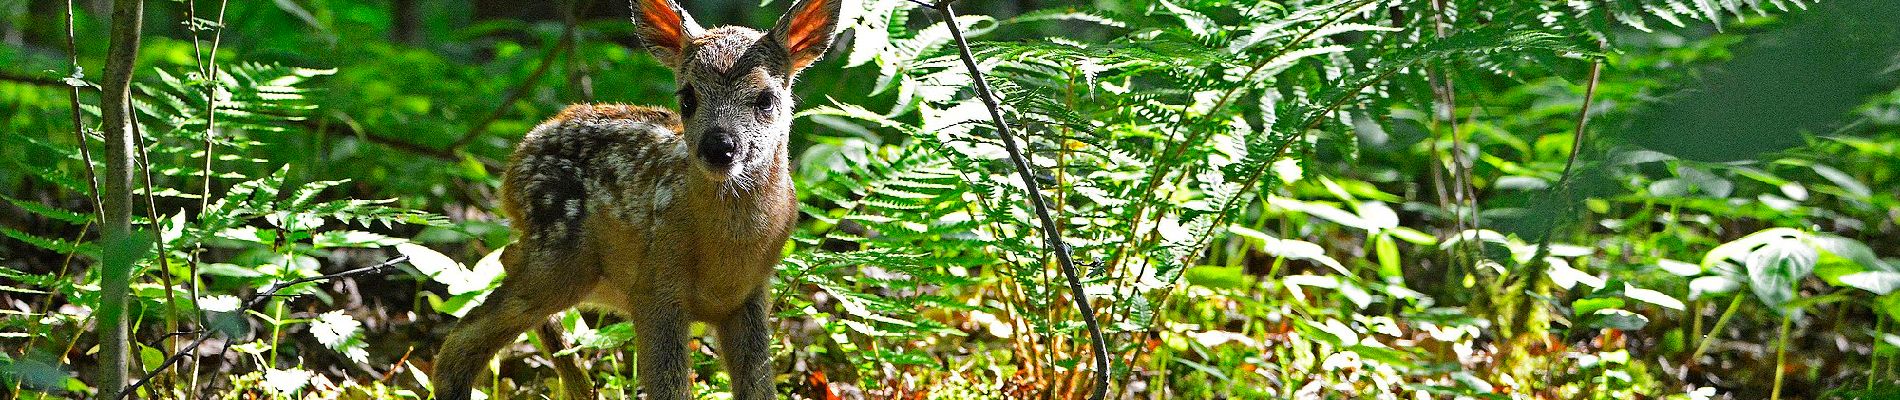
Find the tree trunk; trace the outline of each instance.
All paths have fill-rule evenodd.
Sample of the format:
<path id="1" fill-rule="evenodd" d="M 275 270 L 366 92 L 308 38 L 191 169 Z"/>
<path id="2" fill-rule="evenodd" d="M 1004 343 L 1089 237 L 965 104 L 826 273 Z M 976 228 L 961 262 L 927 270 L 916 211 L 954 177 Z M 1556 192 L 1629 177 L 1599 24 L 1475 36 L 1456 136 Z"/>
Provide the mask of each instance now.
<path id="1" fill-rule="evenodd" d="M 130 250 L 135 242 L 130 232 L 134 138 L 131 124 L 135 122 L 130 107 L 130 83 L 139 46 L 143 15 L 143 0 L 118 0 L 114 2 L 107 62 L 105 66 L 101 107 L 104 118 L 105 163 L 102 196 L 104 246 L 101 275 L 101 298 L 97 323 L 99 346 L 98 399 L 118 399 L 126 382 L 129 341 L 128 322 L 128 288 L 133 267 L 142 252 Z"/>
<path id="2" fill-rule="evenodd" d="M 409 46 L 416 46 L 421 44 L 420 35 L 421 16 L 416 4 L 418 0 L 393 0 L 392 5 L 392 41 Z"/>

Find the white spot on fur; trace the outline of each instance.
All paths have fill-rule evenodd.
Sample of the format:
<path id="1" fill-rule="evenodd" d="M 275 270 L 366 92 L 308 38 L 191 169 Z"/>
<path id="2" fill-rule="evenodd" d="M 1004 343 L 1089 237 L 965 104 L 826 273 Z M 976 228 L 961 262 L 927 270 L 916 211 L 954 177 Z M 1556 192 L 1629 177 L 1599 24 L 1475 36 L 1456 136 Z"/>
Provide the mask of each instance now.
<path id="1" fill-rule="evenodd" d="M 671 204 L 674 195 L 671 188 L 670 188 L 665 185 L 656 185 L 652 195 L 653 202 L 656 207 L 665 207 Z"/>

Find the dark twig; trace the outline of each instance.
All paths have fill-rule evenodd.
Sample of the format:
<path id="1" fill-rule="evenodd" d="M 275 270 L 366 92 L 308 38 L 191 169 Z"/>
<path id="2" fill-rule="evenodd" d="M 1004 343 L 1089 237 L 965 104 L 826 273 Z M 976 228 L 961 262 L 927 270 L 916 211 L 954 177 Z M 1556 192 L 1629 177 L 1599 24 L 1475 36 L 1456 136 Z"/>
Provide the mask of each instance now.
<path id="1" fill-rule="evenodd" d="M 199 211 L 207 210 L 213 186 L 214 139 L 217 108 L 217 92 L 221 88 L 216 59 L 221 40 L 228 1 L 220 0 L 209 54 L 201 56 L 199 52 L 200 40 L 197 28 L 196 1 L 187 0 L 187 11 L 192 29 L 193 54 L 204 81 L 206 105 L 205 116 L 206 121 L 202 137 L 204 157 L 203 157 Z M 200 298 L 199 282 L 201 258 L 204 244 L 200 241 L 189 254 L 188 267 L 189 277 L 187 281 L 194 306 L 193 312 L 197 317 L 200 329 L 207 325 L 205 314 L 196 307 L 195 299 Z M 201 361 L 194 356 L 191 371 L 191 396 L 198 397 L 197 379 Z"/>
<path id="2" fill-rule="evenodd" d="M 69 97 L 71 116 L 75 137 L 86 173 L 89 191 L 88 198 L 93 202 L 93 209 L 96 217 L 103 218 L 103 211 L 100 204 L 98 181 L 83 123 L 81 105 L 81 87 L 83 82 L 65 82 L 70 91 Z M 70 66 L 75 76 L 80 72 L 74 22 L 73 0 L 68 0 L 66 12 L 66 35 Z"/>
<path id="3" fill-rule="evenodd" d="M 247 310 L 255 307 L 276 296 L 278 291 L 298 284 L 365 275 L 380 271 L 409 260 L 409 255 L 400 255 L 373 266 L 358 268 L 331 274 L 301 278 L 271 284 L 248 298 L 239 310 Z M 124 389 L 115 398 L 126 398 L 151 379 L 174 365 L 190 351 L 186 350 L 173 353 L 150 372 Z M 193 342 L 184 347 L 188 349 L 195 349 L 204 343 L 211 336 L 210 331 L 200 330 Z"/>
<path id="4" fill-rule="evenodd" d="M 1549 255 L 1551 239 L 1557 226 L 1566 221 L 1569 213 L 1573 170 L 1582 150 L 1592 102 L 1596 93 L 1603 62 L 1597 59 L 1592 64 L 1582 104 L 1578 113 L 1573 135 L 1573 143 L 1558 182 L 1558 196 L 1564 210 L 1556 213 L 1558 220 L 1548 224 L 1528 265 L 1532 274 L 1522 275 L 1532 280 L 1542 275 L 1542 268 L 1548 264 L 1543 259 Z"/>
<path id="5" fill-rule="evenodd" d="M 1426 68 L 1427 78 L 1437 102 L 1435 113 L 1437 117 L 1445 122 L 1451 137 L 1451 176 L 1454 187 L 1452 197 L 1456 204 L 1450 209 L 1454 218 L 1454 231 L 1461 235 L 1466 231 L 1481 229 L 1476 199 L 1475 182 L 1471 174 L 1475 161 L 1467 161 L 1465 151 L 1465 139 L 1460 132 L 1457 111 L 1456 88 L 1450 68 L 1441 65 L 1436 68 Z M 1446 18 L 1447 6 L 1444 0 L 1433 0 L 1431 4 L 1434 34 L 1437 39 L 1442 40 L 1449 36 Z M 1461 241 L 1460 245 L 1467 262 L 1476 262 L 1479 247 L 1470 245 L 1471 241 Z M 1435 134 L 1431 144 L 1436 158 L 1437 142 Z M 1433 173 L 1440 166 L 1435 163 Z"/>
<path id="6" fill-rule="evenodd" d="M 162 232 L 162 220 L 156 206 L 152 182 L 150 152 L 135 110 L 128 110 L 127 115 L 130 120 L 137 151 L 137 163 L 143 178 L 144 199 L 148 209 L 147 215 L 150 220 L 150 226 L 154 232 Z M 164 286 L 167 308 L 166 328 L 171 331 L 177 331 L 178 314 L 179 310 L 176 300 L 175 280 L 169 259 L 170 253 L 162 234 L 152 236 L 157 250 L 155 255 L 161 271 L 159 275 Z"/>
<path id="7" fill-rule="evenodd" d="M 458 139 L 446 149 L 450 152 L 460 150 L 479 137 L 486 131 L 488 126 L 505 114 L 512 104 L 527 93 L 546 73 L 554 63 L 556 57 L 564 53 L 573 40 L 576 28 L 574 22 L 570 20 L 565 26 L 562 34 L 556 41 L 555 47 L 549 50 L 544 54 L 535 70 L 525 79 L 517 84 L 497 105 L 488 115 L 479 122 L 471 127 Z"/>
<path id="8" fill-rule="evenodd" d="M 959 51 L 960 57 L 974 83 L 977 96 L 982 100 L 1019 176 L 1023 183 L 1029 200 L 1035 211 L 1044 234 L 1045 248 L 1054 253 L 1060 268 L 1067 280 L 1076 307 L 1080 312 L 1090 334 L 1096 363 L 1096 384 L 1090 399 L 1099 400 L 1105 398 L 1109 383 L 1109 360 L 1104 336 L 1081 283 L 1068 246 L 1062 241 L 1056 224 L 1041 194 L 1040 187 L 1001 110 L 974 58 L 967 41 L 954 19 L 956 15 L 951 6 L 952 0 L 943 0 L 933 6 L 944 20 Z"/>

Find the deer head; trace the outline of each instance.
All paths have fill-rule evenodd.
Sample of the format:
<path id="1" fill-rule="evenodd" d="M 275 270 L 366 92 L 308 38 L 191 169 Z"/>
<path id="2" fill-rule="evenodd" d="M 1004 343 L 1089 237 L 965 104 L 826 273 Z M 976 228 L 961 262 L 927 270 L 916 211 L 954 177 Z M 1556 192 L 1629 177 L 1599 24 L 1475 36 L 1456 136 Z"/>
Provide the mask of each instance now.
<path id="1" fill-rule="evenodd" d="M 652 54 L 676 73 L 677 91 L 685 138 L 696 168 L 707 180 L 739 188 L 751 187 L 784 166 L 791 119 L 791 87 L 798 73 L 821 56 L 829 48 L 838 25 L 840 0 L 799 0 L 767 33 L 744 27 L 701 28 L 685 10 L 672 0 L 633 0 L 633 14 L 640 39 Z"/>

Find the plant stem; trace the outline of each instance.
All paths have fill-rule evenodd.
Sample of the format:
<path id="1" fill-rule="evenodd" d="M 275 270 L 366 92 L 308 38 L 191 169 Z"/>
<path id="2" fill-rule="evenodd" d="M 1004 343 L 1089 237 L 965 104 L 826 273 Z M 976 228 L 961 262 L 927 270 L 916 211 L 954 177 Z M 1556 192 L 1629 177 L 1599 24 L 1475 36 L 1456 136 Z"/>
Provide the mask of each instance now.
<path id="1" fill-rule="evenodd" d="M 1783 315 L 1780 322 L 1777 339 L 1777 350 L 1774 379 L 1771 395 L 1771 400 L 1780 400 L 1782 390 L 1786 368 L 1786 352 L 1788 344 L 1788 333 L 1792 320 L 1788 315 Z"/>
<path id="2" fill-rule="evenodd" d="M 220 0 L 209 54 L 200 57 L 200 41 L 197 29 L 192 29 L 193 54 L 200 72 L 200 77 L 206 81 L 205 92 L 206 105 L 205 116 L 206 121 L 202 137 L 204 155 L 203 159 L 199 208 L 201 213 L 208 209 L 212 189 L 213 163 L 215 156 L 214 137 L 215 133 L 218 89 L 222 87 L 217 75 L 216 58 L 221 41 L 228 1 Z M 199 284 L 199 270 L 203 248 L 202 240 L 197 242 L 188 256 L 187 264 L 189 276 L 187 280 L 194 316 L 201 331 L 207 326 L 206 315 L 197 305 L 201 294 Z M 192 356 L 190 375 L 190 397 L 199 398 L 199 384 L 198 380 L 201 361 L 196 355 L 196 351 L 189 351 Z M 196 1 L 187 0 L 187 14 L 193 27 L 197 24 Z"/>
<path id="3" fill-rule="evenodd" d="M 1875 382 L 1879 365 L 1878 360 L 1879 349 L 1884 342 L 1884 337 L 1887 324 L 1887 319 L 1885 313 L 1879 310 L 1875 310 L 1876 319 L 1877 319 L 1875 330 L 1872 337 L 1869 358 L 1869 368 L 1866 373 L 1868 377 L 1866 389 L 1870 391 L 1873 389 Z"/>
<path id="4" fill-rule="evenodd" d="M 157 250 L 155 254 L 166 296 L 167 314 L 165 321 L 165 329 L 170 340 L 165 340 L 168 351 L 176 350 L 178 336 L 172 334 L 178 332 L 178 314 L 179 310 L 174 285 L 175 278 L 169 262 L 169 251 L 164 240 L 163 229 L 160 225 L 161 218 L 156 206 L 153 191 L 149 148 L 144 138 L 141 126 L 137 122 L 136 112 L 127 114 L 132 123 L 132 131 L 138 151 L 138 165 L 143 178 L 144 199 L 148 209 L 149 226 L 154 233 L 153 237 Z"/>
<path id="5" fill-rule="evenodd" d="M 85 134 L 80 97 L 81 93 L 80 86 L 68 82 L 69 92 L 69 101 L 74 135 L 87 177 L 86 182 L 90 191 L 88 197 L 92 202 L 95 216 L 103 217 L 97 174 L 94 168 L 87 135 Z M 74 72 L 79 72 L 78 50 L 76 46 L 76 34 L 74 24 L 74 5 L 72 0 L 68 0 L 66 11 L 66 35 L 70 66 Z"/>
<path id="6" fill-rule="evenodd" d="M 1723 329 L 1739 308 L 1744 296 L 1738 292 L 1734 296 L 1726 309 L 1713 326 L 1709 333 L 1705 334 L 1687 362 L 1688 365 L 1695 365 L 1718 333 Z"/>
<path id="7" fill-rule="evenodd" d="M 140 43 L 143 15 L 142 0 L 116 0 L 113 8 L 109 45 L 103 84 L 101 107 L 105 122 L 106 172 L 102 184 L 103 233 L 107 244 L 102 262 L 98 320 L 99 364 L 97 385 L 101 393 L 119 393 L 126 383 L 129 339 L 127 320 L 129 288 L 132 270 L 137 260 L 136 252 L 126 250 L 130 237 L 133 134 L 131 127 L 130 86 Z"/>
<path id="8" fill-rule="evenodd" d="M 935 5 L 958 48 L 960 57 L 972 80 L 978 96 L 986 107 L 1000 139 L 1004 144 L 1017 173 L 1024 186 L 1026 196 L 1035 211 L 1044 234 L 1045 248 L 1053 253 L 1063 274 L 1067 279 L 1074 303 L 1090 334 L 1096 366 L 1096 383 L 1090 398 L 1097 400 L 1104 398 L 1108 389 L 1110 361 L 1107 354 L 1106 342 L 1078 275 L 1068 246 L 1062 242 L 1059 230 L 1041 194 L 1039 184 L 1030 170 L 1031 166 L 1016 142 L 1016 138 L 1004 118 L 997 102 L 975 60 L 968 43 L 956 21 L 950 0 L 945 0 Z"/>

